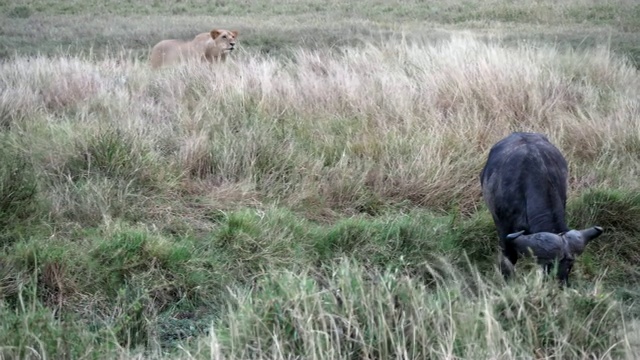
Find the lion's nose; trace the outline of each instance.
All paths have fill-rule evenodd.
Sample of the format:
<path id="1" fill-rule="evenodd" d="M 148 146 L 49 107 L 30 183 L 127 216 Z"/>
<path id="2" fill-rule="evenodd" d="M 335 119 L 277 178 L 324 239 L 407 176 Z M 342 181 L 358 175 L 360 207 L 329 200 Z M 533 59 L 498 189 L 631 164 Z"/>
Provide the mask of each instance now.
<path id="1" fill-rule="evenodd" d="M 233 48 L 235 46 L 235 42 L 230 42 L 230 44 Z"/>

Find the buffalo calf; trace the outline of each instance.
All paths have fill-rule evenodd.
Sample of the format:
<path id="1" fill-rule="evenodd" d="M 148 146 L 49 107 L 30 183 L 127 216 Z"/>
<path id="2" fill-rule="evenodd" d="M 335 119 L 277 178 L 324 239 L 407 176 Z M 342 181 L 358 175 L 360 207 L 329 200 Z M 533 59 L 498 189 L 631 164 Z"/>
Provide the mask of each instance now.
<path id="1" fill-rule="evenodd" d="M 559 150 L 544 135 L 537 133 L 514 132 L 496 143 L 491 149 L 481 175 L 482 194 L 495 223 L 500 240 L 502 255 L 500 266 L 504 276 L 509 278 L 518 259 L 518 247 L 512 242 L 506 241 L 508 235 L 521 231 L 525 235 L 543 232 L 556 234 L 567 233 L 570 229 L 566 226 L 565 216 L 568 170 L 567 162 Z"/>

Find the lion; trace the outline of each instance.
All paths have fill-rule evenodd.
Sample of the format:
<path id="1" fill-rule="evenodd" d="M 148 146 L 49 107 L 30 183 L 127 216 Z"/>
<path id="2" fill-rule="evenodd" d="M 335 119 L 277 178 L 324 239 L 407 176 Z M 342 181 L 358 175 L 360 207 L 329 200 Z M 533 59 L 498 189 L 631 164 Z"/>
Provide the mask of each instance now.
<path id="1" fill-rule="evenodd" d="M 214 29 L 209 32 L 201 33 L 195 36 L 193 40 L 189 41 L 175 40 L 176 39 L 163 40 L 158 43 L 152 48 L 150 56 L 151 68 L 158 68 L 163 66 L 177 63 L 181 61 L 198 60 L 211 63 L 215 61 L 225 61 L 228 53 L 232 52 L 235 48 L 238 31 L 232 31 L 221 29 Z"/>

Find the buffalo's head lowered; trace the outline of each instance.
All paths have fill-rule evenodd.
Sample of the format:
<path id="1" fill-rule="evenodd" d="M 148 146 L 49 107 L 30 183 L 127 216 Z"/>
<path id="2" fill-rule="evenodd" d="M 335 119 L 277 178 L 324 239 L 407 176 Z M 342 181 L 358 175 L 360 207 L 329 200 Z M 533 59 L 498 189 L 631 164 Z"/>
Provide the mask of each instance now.
<path id="1" fill-rule="evenodd" d="M 516 248 L 518 255 L 535 257 L 538 263 L 544 268 L 547 273 L 550 273 L 555 263 L 558 263 L 557 275 L 559 280 L 568 286 L 569 282 L 569 276 L 575 260 L 584 250 L 589 242 L 600 236 L 603 232 L 602 227 L 595 226 L 590 228 L 582 230 L 570 230 L 566 232 L 558 234 L 547 232 L 540 232 L 532 234 L 524 235 L 524 230 L 507 235 L 506 241 L 510 243 Z"/>

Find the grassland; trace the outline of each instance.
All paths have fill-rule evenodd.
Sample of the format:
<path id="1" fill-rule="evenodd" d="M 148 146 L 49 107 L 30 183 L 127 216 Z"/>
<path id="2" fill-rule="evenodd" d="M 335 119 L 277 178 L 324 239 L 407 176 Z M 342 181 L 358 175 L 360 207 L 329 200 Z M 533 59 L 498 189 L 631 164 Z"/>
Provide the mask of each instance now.
<path id="1" fill-rule="evenodd" d="M 254 1 L 111 1 L 96 3 L 77 1 L 0 2 L 0 205 L 0 358 L 345 359 L 421 358 L 472 359 L 555 358 L 634 359 L 640 354 L 640 272 L 640 87 L 639 60 L 640 6 L 631 1 L 459 1 Z M 603 226 L 607 232 L 580 257 L 573 271 L 573 288 L 564 290 L 540 276 L 531 262 L 519 263 L 517 279 L 506 285 L 496 271 L 497 241 L 495 227 L 480 195 L 479 174 L 491 145 L 511 131 L 542 131 L 562 150 L 570 164 L 568 219 L 571 227 Z M 153 44 L 163 38 L 188 38 L 213 26 L 240 29 L 240 49 L 225 65 L 213 67 L 186 65 L 152 72 L 144 58 Z"/>

